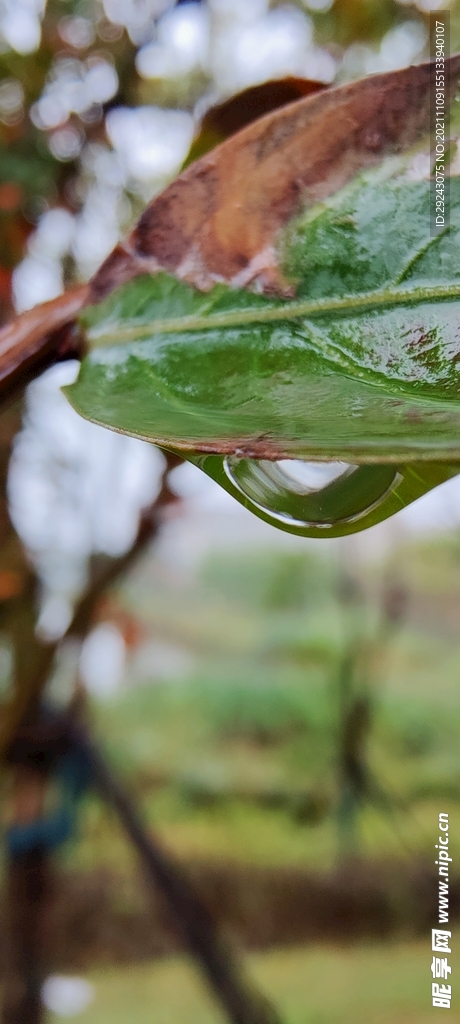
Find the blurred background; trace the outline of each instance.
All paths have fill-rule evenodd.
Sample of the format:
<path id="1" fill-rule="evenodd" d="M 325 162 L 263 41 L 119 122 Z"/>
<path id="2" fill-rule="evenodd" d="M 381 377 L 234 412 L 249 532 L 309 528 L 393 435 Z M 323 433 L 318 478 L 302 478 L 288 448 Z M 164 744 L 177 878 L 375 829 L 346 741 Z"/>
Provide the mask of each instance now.
<path id="1" fill-rule="evenodd" d="M 155 448 L 84 422 L 69 408 L 59 388 L 75 378 L 79 366 L 72 361 L 47 371 L 0 415 L 0 700 L 6 709 L 17 682 L 41 672 L 49 706 L 63 710 L 75 696 L 75 679 L 93 732 L 163 844 L 182 864 L 259 987 L 274 1002 L 286 1024 L 423 1024 L 431 1019 L 431 928 L 437 921 L 436 852 L 438 813 L 449 812 L 451 843 L 451 923 L 460 913 L 460 698 L 460 480 L 453 480 L 379 527 L 341 541 L 308 541 L 287 536 L 258 521 L 190 464 L 169 468 Z M 428 59 L 428 11 L 448 7 L 447 0 L 297 0 L 215 0 L 179 3 L 163 0 L 0 0 L 0 317 L 2 322 L 90 277 L 149 201 L 184 165 L 208 109 L 252 86 L 288 76 L 338 83 Z M 47 977 L 42 993 L 45 1021 L 109 1024 L 218 1024 L 226 1018 L 204 984 L 159 891 L 153 895 L 113 812 L 90 790 L 80 799 L 72 837 L 54 853 L 44 943 Z M 11 768 L 0 775 L 4 826 L 12 821 Z M 451 52 L 460 49 L 460 4 L 451 3 Z M 5 977 L 9 967 L 5 920 L 1 921 L 0 960 Z M 8 887 L 7 855 L 2 850 L 1 885 Z M 450 1021 L 460 1021 L 454 1001 Z"/>

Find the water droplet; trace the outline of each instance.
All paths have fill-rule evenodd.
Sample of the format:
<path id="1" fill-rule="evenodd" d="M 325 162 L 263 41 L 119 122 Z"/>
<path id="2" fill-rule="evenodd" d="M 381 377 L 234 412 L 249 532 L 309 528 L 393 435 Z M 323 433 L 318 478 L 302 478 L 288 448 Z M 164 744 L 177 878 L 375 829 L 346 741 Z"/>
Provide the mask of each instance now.
<path id="1" fill-rule="evenodd" d="M 274 520 L 288 528 L 325 531 L 334 527 L 358 521 L 375 509 L 384 501 L 402 478 L 393 465 L 366 465 L 358 466 L 341 462 L 321 463 L 284 460 L 276 462 L 239 459 L 234 456 L 228 456 L 222 461 L 226 476 L 237 490 L 257 509 L 267 514 Z"/>

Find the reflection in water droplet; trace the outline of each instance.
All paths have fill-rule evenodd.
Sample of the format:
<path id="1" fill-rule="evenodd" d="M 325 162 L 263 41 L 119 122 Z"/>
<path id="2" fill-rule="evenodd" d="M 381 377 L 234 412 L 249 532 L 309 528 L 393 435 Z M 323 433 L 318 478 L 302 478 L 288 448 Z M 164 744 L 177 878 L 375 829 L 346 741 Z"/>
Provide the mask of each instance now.
<path id="1" fill-rule="evenodd" d="M 307 462 L 299 460 L 281 460 L 276 463 L 282 470 L 287 479 L 286 484 L 290 479 L 296 484 L 301 485 L 304 492 L 309 493 L 322 490 L 324 487 L 343 476 L 351 468 L 357 468 L 344 462 L 329 462 L 325 463 L 315 462 Z"/>
<path id="2" fill-rule="evenodd" d="M 256 508 L 284 526 L 323 531 L 342 524 L 352 523 L 361 519 L 376 508 L 387 498 L 402 479 L 395 467 L 387 464 L 358 466 L 340 462 L 330 463 L 316 463 L 285 460 L 278 462 L 250 460 L 228 456 L 222 461 L 226 476 L 237 490 Z"/>

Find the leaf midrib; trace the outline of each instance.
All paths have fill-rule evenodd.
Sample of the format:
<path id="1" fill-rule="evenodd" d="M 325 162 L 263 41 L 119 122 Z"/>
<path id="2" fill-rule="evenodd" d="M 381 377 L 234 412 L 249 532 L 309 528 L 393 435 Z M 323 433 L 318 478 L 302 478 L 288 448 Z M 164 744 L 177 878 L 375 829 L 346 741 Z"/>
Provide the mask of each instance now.
<path id="1" fill-rule="evenodd" d="M 460 298 L 460 282 L 455 283 L 419 286 L 410 290 L 406 288 L 389 288 L 343 296 L 285 302 L 278 306 L 256 307 L 202 315 L 195 314 L 176 317 L 154 319 L 147 323 L 119 328 L 88 329 L 86 337 L 92 347 L 96 348 L 146 339 L 154 334 L 209 330 L 257 324 L 281 322 L 298 319 L 312 319 L 333 314 L 351 314 L 379 308 L 413 305 L 424 302 L 442 301 Z"/>

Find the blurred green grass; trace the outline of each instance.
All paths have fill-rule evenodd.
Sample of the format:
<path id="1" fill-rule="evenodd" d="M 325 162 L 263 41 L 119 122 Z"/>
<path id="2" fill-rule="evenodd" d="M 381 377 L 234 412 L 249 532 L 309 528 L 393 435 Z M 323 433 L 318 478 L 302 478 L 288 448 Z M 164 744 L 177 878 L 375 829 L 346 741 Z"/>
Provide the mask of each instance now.
<path id="1" fill-rule="evenodd" d="M 366 858 L 432 857 L 437 815 L 441 809 L 450 811 L 454 856 L 460 833 L 460 704 L 458 697 L 460 666 L 460 543 L 455 536 L 436 540 L 406 546 L 381 565 L 355 567 L 356 603 L 345 606 L 340 594 L 340 565 L 329 555 L 260 551 L 212 556 L 192 581 L 166 571 L 154 556 L 129 578 L 116 597 L 124 608 L 140 617 L 150 638 L 184 646 L 192 655 L 192 670 L 177 679 L 132 682 L 128 665 L 127 684 L 114 698 L 91 702 L 96 728 L 104 746 L 141 804 L 148 823 L 157 828 L 168 846 L 183 858 L 227 858 L 266 865 L 300 865 L 324 870 L 337 864 L 337 840 L 339 669 L 353 630 L 368 660 L 358 670 L 357 688 L 369 695 L 372 719 L 365 751 L 369 768 L 392 813 L 376 802 L 364 804 L 357 814 L 359 853 Z M 65 855 L 77 868 L 103 864 L 128 870 L 132 858 L 108 811 L 91 799 L 85 807 L 80 839 Z M 393 585 L 406 592 L 404 619 L 383 641 L 379 629 L 385 591 Z"/>
<path id="2" fill-rule="evenodd" d="M 430 940 L 428 935 L 426 941 L 388 944 L 357 944 L 351 947 L 314 946 L 271 951 L 266 954 L 248 957 L 248 969 L 261 990 L 277 1004 L 285 1024 L 419 1024 L 430 1024 L 435 1012 L 431 1006 Z M 94 972 L 89 976 L 95 987 L 95 1001 L 79 1018 L 80 1024 L 127 1024 L 135 1019 L 136 1024 L 183 1024 L 224 1024 L 223 1014 L 213 1003 L 198 974 L 184 957 L 177 957 L 149 965 Z M 450 1024 L 460 1024 L 460 1013 L 453 1002 L 449 1015 Z M 53 1015 L 53 1021 L 64 1023 L 65 1018 Z"/>

